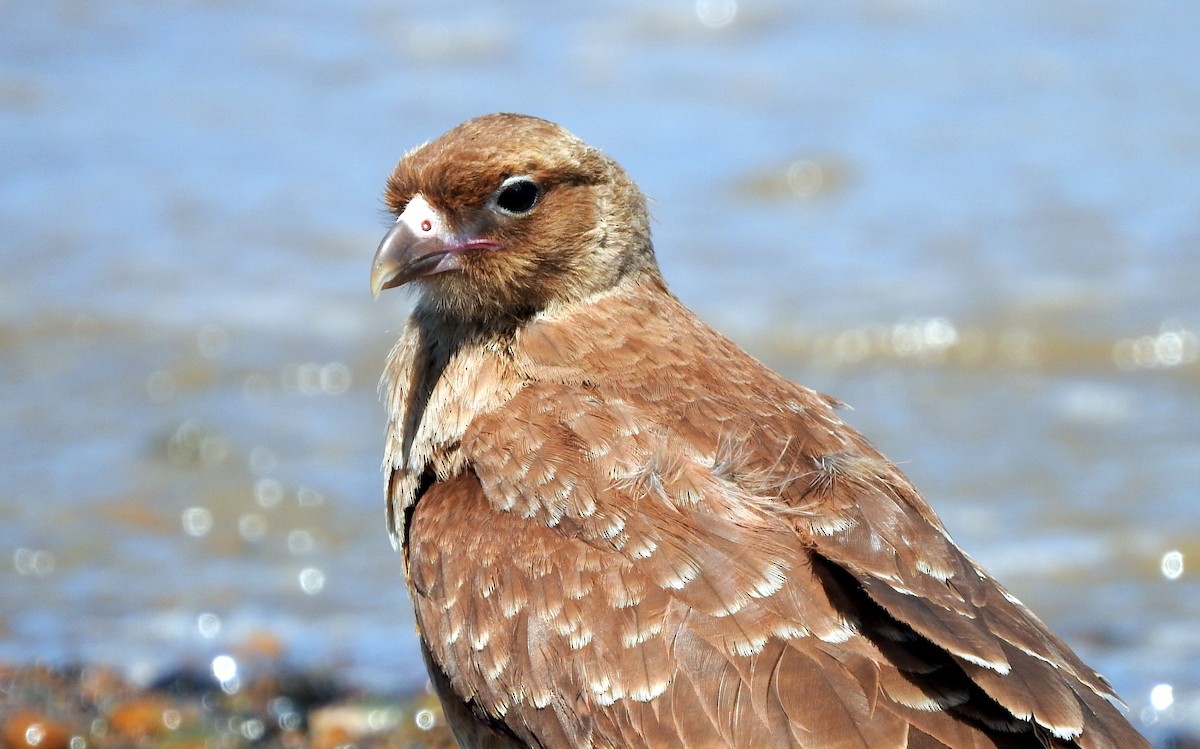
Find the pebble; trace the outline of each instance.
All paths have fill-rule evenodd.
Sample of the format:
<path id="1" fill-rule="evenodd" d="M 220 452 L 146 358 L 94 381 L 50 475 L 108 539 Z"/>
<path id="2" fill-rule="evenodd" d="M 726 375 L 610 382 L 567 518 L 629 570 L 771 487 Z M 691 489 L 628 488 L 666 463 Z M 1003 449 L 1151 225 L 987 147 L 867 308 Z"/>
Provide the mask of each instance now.
<path id="1" fill-rule="evenodd" d="M 34 747 L 38 749 L 70 749 L 71 731 L 40 713 L 32 711 L 19 711 L 9 716 L 4 722 L 2 734 L 5 748 L 14 749 L 24 749 Z"/>
<path id="2" fill-rule="evenodd" d="M 169 730 L 163 716 L 169 708 L 169 704 L 160 698 L 153 696 L 136 698 L 119 704 L 109 713 L 109 726 L 111 731 L 118 736 L 135 741 L 142 741 L 162 734 Z"/>

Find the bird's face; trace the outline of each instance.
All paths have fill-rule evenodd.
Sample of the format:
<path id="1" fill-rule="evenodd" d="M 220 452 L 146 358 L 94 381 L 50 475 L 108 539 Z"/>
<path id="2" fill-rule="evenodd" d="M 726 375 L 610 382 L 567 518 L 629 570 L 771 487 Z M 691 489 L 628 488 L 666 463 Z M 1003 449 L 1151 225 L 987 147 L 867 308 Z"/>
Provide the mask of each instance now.
<path id="1" fill-rule="evenodd" d="M 536 312 L 557 301 L 579 298 L 615 284 L 639 256 L 653 265 L 644 199 L 616 164 L 557 125 L 531 117 L 501 114 L 477 118 L 404 155 L 389 178 L 384 201 L 398 218 L 377 249 L 371 275 L 372 293 L 417 281 L 425 303 L 465 317 L 505 317 Z"/>

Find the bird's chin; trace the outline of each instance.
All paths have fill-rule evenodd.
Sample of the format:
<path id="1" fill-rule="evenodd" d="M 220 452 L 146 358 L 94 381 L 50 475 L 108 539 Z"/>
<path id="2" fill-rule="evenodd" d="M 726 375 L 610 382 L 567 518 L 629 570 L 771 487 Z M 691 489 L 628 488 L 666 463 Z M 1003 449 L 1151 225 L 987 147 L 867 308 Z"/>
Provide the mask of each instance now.
<path id="1" fill-rule="evenodd" d="M 416 259 L 405 268 L 400 277 L 400 282 L 394 285 L 400 285 L 416 279 L 432 276 L 450 271 L 458 271 L 462 269 L 462 253 L 456 249 L 447 249 L 447 250 L 428 254 Z"/>
<path id="2" fill-rule="evenodd" d="M 413 253 L 397 262 L 393 259 L 377 257 L 371 280 L 372 292 L 376 297 L 383 290 L 394 288 L 422 279 L 452 271 L 459 271 L 462 267 L 461 253 L 452 247 L 441 250 L 421 253 Z"/>

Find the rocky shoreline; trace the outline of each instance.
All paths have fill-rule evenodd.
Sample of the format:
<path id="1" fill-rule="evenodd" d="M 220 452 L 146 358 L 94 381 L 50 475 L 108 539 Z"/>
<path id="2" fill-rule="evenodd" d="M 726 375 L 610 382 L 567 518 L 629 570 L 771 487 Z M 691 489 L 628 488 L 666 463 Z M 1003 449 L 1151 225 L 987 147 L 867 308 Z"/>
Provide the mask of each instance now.
<path id="1" fill-rule="evenodd" d="M 240 683 L 221 683 L 210 671 L 181 668 L 143 686 L 135 684 L 109 666 L 0 665 L 0 745 L 9 749 L 115 749 L 161 747 L 168 749 L 234 749 L 245 747 L 272 749 L 388 749 L 456 746 L 443 720 L 436 698 L 426 692 L 401 696 L 372 694 L 339 683 L 335 677 L 324 673 L 299 671 L 280 666 Z"/>

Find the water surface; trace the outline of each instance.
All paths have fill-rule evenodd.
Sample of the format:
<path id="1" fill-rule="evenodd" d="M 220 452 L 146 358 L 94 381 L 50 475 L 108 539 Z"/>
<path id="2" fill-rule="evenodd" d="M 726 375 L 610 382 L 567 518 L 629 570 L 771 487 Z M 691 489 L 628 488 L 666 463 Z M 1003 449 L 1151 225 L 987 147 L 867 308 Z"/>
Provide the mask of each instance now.
<path id="1" fill-rule="evenodd" d="M 556 119 L 618 158 L 651 196 L 659 258 L 675 290 L 707 319 L 780 371 L 852 403 L 850 418 L 917 481 L 960 542 L 1114 682 L 1141 726 L 1158 736 L 1200 720 L 1200 368 L 1197 338 L 1200 322 L 1200 66 L 1194 52 L 1200 5 L 1170 2 L 1018 2 L 992 6 L 898 0 L 817 5 L 762 2 L 581 3 L 551 8 L 535 3 L 244 2 L 54 2 L 0 4 L 0 450 L 0 659 L 113 662 L 145 680 L 180 662 L 203 664 L 271 637 L 299 664 L 333 667 L 368 685 L 400 689 L 423 681 L 399 564 L 384 534 L 380 471 L 383 419 L 374 384 L 408 304 L 400 293 L 372 303 L 366 288 L 371 254 L 386 225 L 378 195 L 390 166 L 407 148 L 483 111 L 518 110 Z"/>

